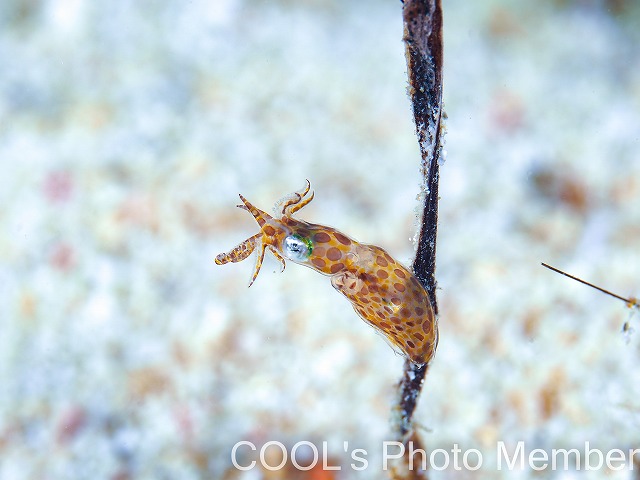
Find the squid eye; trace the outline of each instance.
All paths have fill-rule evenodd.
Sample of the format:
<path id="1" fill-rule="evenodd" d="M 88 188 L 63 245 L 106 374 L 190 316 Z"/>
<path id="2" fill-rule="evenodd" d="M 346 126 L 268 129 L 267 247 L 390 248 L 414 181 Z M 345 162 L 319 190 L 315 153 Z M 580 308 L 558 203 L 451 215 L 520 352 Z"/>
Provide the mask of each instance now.
<path id="1" fill-rule="evenodd" d="M 285 238 L 283 244 L 283 249 L 285 257 L 293 261 L 305 261 L 311 254 L 313 249 L 312 242 L 308 239 L 295 234 Z"/>

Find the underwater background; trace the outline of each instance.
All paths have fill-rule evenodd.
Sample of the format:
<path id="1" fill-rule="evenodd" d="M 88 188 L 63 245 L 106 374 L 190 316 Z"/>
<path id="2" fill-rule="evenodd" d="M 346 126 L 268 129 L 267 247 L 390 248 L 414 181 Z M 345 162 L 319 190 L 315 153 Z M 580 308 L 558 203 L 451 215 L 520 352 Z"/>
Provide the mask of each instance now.
<path id="1" fill-rule="evenodd" d="M 390 439 L 389 417 L 403 361 L 358 315 L 325 277 L 291 262 L 281 275 L 279 263 L 268 257 L 255 284 L 248 290 L 254 260 L 217 267 L 213 258 L 259 231 L 251 216 L 236 207 L 239 193 L 268 213 L 277 200 L 311 182 L 316 198 L 296 217 L 336 228 L 359 241 L 381 246 L 406 265 L 411 264 L 420 202 L 420 159 L 408 97 L 400 1 L 354 1 L 160 0 L 93 2 L 86 0 L 6 0 L 0 12 L 0 479 L 385 479 L 379 467 L 382 442 Z M 440 208 L 437 271 L 441 339 L 415 417 L 428 448 L 481 450 L 485 464 L 478 472 L 432 471 L 432 478 L 540 478 L 534 470 L 496 471 L 496 442 L 533 448 L 640 448 L 640 335 L 640 317 L 618 301 L 542 268 L 542 260 L 626 297 L 640 293 L 640 6 L 634 1 L 444 0 L 446 159 L 440 170 Z M 269 441 L 322 444 L 339 472 L 239 470 L 231 462 L 232 446 L 244 440 L 260 446 Z M 547 478 L 639 478 L 627 469 L 617 472 L 544 472 Z M 360 473 L 351 468 L 350 450 L 367 450 L 370 468 Z"/>

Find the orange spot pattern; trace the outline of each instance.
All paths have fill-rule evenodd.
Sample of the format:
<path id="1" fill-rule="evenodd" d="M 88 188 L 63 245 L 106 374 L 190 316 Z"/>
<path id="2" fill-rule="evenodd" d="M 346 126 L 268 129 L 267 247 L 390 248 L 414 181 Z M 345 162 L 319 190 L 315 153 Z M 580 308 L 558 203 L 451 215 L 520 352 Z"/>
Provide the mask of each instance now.
<path id="1" fill-rule="evenodd" d="M 243 205 L 238 205 L 252 214 L 261 228 L 261 232 L 249 238 L 229 252 L 216 256 L 216 264 L 242 261 L 257 248 L 258 256 L 250 286 L 258 275 L 265 252 L 269 250 L 285 267 L 285 258 L 330 276 L 332 285 L 350 301 L 355 310 L 363 320 L 385 336 L 394 349 L 417 364 L 427 363 L 432 357 L 437 346 L 438 336 L 437 322 L 431 306 L 428 294 L 412 272 L 395 260 L 383 248 L 358 242 L 330 227 L 306 222 L 292 218 L 293 214 L 309 203 L 314 198 L 308 181 L 306 188 L 287 197 L 278 204 L 282 214 L 279 220 L 254 207 L 240 194 Z M 297 244 L 292 250 L 291 241 Z"/>

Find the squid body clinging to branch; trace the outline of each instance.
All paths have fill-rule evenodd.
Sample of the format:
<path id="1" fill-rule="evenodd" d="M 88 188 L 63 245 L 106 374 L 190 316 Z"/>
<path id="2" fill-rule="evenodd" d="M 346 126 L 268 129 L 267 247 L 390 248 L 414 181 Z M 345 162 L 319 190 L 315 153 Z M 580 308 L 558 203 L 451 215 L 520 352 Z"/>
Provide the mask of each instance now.
<path id="1" fill-rule="evenodd" d="M 307 180 L 306 188 L 287 197 L 275 206 L 282 217 L 275 218 L 255 207 L 240 194 L 243 204 L 237 206 L 251 213 L 261 228 L 260 232 L 246 240 L 229 252 L 218 255 L 215 260 L 218 265 L 242 261 L 257 249 L 257 259 L 250 286 L 258 275 L 266 251 L 271 252 L 281 263 L 284 270 L 286 259 L 305 266 L 330 277 L 333 287 L 346 297 L 363 320 L 385 336 L 395 349 L 416 364 L 425 364 L 430 360 L 436 349 L 438 338 L 437 322 L 427 292 L 412 272 L 391 257 L 386 251 L 379 247 L 360 243 L 329 226 L 308 223 L 293 218 L 293 214 L 311 202 L 314 195 Z"/>

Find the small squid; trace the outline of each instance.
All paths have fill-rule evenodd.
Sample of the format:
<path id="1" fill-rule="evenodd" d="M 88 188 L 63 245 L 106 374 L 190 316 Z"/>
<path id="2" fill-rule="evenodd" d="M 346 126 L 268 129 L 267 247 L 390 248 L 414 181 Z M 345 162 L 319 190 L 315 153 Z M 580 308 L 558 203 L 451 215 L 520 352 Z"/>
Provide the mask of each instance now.
<path id="1" fill-rule="evenodd" d="M 438 341 L 437 323 L 427 291 L 411 271 L 395 260 L 383 248 L 358 242 L 331 227 L 304 222 L 293 218 L 293 214 L 311 202 L 314 197 L 308 180 L 306 187 L 290 195 L 276 204 L 276 209 L 282 216 L 277 219 L 258 209 L 240 195 L 243 204 L 237 206 L 251 213 L 261 228 L 261 232 L 244 241 L 229 252 L 218 255 L 215 260 L 218 265 L 243 261 L 257 248 L 257 259 L 250 285 L 255 281 L 267 250 L 279 260 L 284 271 L 285 258 L 299 264 L 307 266 L 322 274 L 330 276 L 333 287 L 345 296 L 362 319 L 384 335 L 394 349 L 418 365 L 426 364 L 434 354 Z"/>

